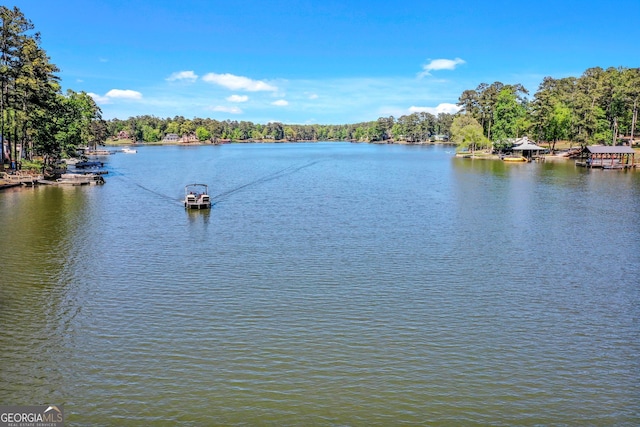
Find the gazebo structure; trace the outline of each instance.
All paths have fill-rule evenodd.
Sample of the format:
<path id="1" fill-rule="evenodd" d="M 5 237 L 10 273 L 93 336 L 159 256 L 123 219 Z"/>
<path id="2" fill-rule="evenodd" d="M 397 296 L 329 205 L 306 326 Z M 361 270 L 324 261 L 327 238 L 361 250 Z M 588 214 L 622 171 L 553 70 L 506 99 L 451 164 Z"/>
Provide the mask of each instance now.
<path id="1" fill-rule="evenodd" d="M 612 146 L 595 145 L 586 147 L 586 160 L 576 162 L 576 165 L 591 168 L 616 169 L 624 169 L 636 167 L 635 162 L 635 151 L 630 146 Z"/>
<path id="2" fill-rule="evenodd" d="M 521 139 L 522 143 L 513 147 L 512 150 L 521 152 L 521 156 L 529 160 L 542 158 L 540 153 L 545 150 L 545 148 L 538 146 L 529 140 L 525 137 Z"/>

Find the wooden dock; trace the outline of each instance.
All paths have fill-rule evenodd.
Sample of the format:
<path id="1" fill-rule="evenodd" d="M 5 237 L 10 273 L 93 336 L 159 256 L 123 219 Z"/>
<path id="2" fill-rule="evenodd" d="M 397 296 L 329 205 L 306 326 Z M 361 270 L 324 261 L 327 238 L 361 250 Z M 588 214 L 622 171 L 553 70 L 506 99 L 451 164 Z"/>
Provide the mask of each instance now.
<path id="1" fill-rule="evenodd" d="M 591 162 L 585 161 L 576 161 L 576 166 L 588 168 L 600 169 L 617 170 L 632 169 L 638 167 L 638 164 L 633 163 L 629 163 L 613 162 L 605 160 L 605 161 L 595 160 Z"/>
<path id="2" fill-rule="evenodd" d="M 16 171 L 12 173 L 0 172 L 0 188 L 9 188 L 19 186 L 33 186 L 38 184 L 39 180 L 43 179 L 43 175 L 37 175 L 22 171 Z"/>
<path id="3" fill-rule="evenodd" d="M 623 170 L 636 168 L 635 156 L 635 152 L 631 146 L 615 146 L 593 145 L 586 147 L 582 155 L 587 157 L 582 160 L 576 161 L 577 166 L 589 168 L 597 168 L 613 170 Z"/>

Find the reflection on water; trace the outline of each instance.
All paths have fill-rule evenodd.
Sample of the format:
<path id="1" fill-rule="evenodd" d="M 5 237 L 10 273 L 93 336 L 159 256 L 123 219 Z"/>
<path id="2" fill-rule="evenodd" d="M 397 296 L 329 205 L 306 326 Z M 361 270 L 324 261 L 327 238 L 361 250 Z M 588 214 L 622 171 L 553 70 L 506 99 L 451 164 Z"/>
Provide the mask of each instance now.
<path id="1" fill-rule="evenodd" d="M 110 156 L 107 184 L 99 187 L 41 188 L 0 193 L 0 232 L 2 236 L 0 305 L 0 402 L 11 404 L 62 403 L 72 425 L 158 423 L 203 425 L 266 424 L 289 425 L 490 424 L 638 425 L 640 348 L 637 230 L 640 189 L 637 172 L 587 171 L 566 163 L 520 164 L 452 158 L 445 148 L 354 144 L 266 144 L 213 147 L 140 147 L 136 156 Z M 184 184 L 207 182 L 216 202 L 210 211 L 185 211 L 181 202 Z"/>
<path id="2" fill-rule="evenodd" d="M 2 194 L 2 231 L 3 241 L 0 267 L 3 279 L 0 288 L 0 310 L 2 314 L 3 331 L 0 358 L 0 371 L 3 384 L 0 393 L 0 400 L 28 404 L 24 399 L 15 400 L 15 396 L 30 396 L 29 402 L 62 401 L 65 397 L 65 361 L 73 354 L 74 320 L 81 308 L 75 300 L 74 278 L 82 269 L 85 260 L 82 248 L 78 243 L 82 241 L 89 195 L 83 188 L 34 188 Z"/>

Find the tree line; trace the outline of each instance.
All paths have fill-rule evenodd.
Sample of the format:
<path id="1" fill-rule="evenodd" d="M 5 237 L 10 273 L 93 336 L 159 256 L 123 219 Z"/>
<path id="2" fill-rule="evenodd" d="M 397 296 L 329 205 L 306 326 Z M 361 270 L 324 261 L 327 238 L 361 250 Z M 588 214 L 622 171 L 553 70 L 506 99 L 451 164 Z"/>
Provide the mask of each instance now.
<path id="1" fill-rule="evenodd" d="M 285 124 L 277 122 L 258 124 L 247 121 L 220 121 L 208 118 L 200 118 L 188 119 L 182 116 L 176 116 L 172 118 L 160 118 L 148 115 L 132 117 L 125 120 L 114 119 L 107 122 L 109 136 L 116 138 L 120 136 L 134 141 L 155 142 L 161 141 L 167 134 L 186 135 L 194 135 L 199 141 L 233 141 L 237 142 L 270 140 L 281 141 L 350 141 L 369 142 L 386 141 L 391 139 L 412 142 L 426 141 L 438 134 L 447 134 L 453 120 L 453 115 L 445 113 L 436 115 L 426 112 L 421 112 L 395 118 L 393 116 L 380 118 L 375 121 L 354 124 L 332 125 L 323 125 L 319 124 L 307 125 Z"/>
<path id="2" fill-rule="evenodd" d="M 525 97 L 529 92 L 521 85 L 505 85 L 499 82 L 481 84 L 474 90 L 465 90 L 459 98 L 458 104 L 461 108 L 451 127 L 452 140 L 464 147 L 474 147 L 492 146 L 498 149 L 507 147 L 514 138 L 525 136 L 539 142 L 549 142 L 552 151 L 559 140 L 568 140 L 584 146 L 592 144 L 615 145 L 621 143 L 633 144 L 637 121 L 640 96 L 640 68 L 606 68 L 595 67 L 587 69 L 580 77 L 568 77 L 559 79 L 545 77 L 531 101 Z"/>
<path id="3" fill-rule="evenodd" d="M 163 119 L 151 116 L 132 117 L 126 120 L 115 119 L 108 122 L 109 135 L 115 136 L 124 131 L 137 141 L 156 142 L 169 132 L 180 135 L 193 134 L 201 141 L 229 140 L 238 142 L 264 140 L 308 141 L 313 140 L 375 142 L 392 140 L 412 143 L 429 141 L 440 135 L 448 137 L 462 149 L 470 147 L 503 150 L 513 145 L 513 140 L 525 136 L 534 141 L 548 143 L 553 151 L 558 140 L 567 140 L 580 145 L 601 144 L 613 145 L 624 142 L 632 145 L 636 129 L 640 99 L 640 68 L 607 68 L 594 67 L 588 69 L 579 77 L 554 78 L 545 76 L 532 100 L 528 98 L 529 92 L 522 84 L 482 83 L 476 88 L 463 91 L 458 100 L 459 112 L 454 115 L 443 113 L 436 115 L 426 112 L 415 113 L 398 117 L 381 117 L 375 121 L 341 125 L 289 125 L 280 123 L 256 124 L 245 121 L 219 121 L 211 119 L 187 119 L 181 116 Z"/>
<path id="4" fill-rule="evenodd" d="M 74 154 L 77 146 L 88 144 L 98 144 L 104 142 L 107 136 L 107 125 L 101 116 L 101 110 L 90 96 L 83 92 L 78 93 L 71 90 L 62 95 L 56 68 L 41 46 L 40 34 L 34 31 L 34 26 L 17 7 L 11 8 L 0 5 L 0 139 L 2 150 L 2 160 L 0 168 L 4 168 L 4 162 L 16 163 L 24 159 L 29 159 L 36 155 L 43 156 L 45 163 L 61 156 Z"/>
<path id="5" fill-rule="evenodd" d="M 640 101 L 640 68 L 589 68 L 580 77 L 544 78 L 533 98 L 528 99 L 529 91 L 522 84 L 483 83 L 474 89 L 464 90 L 458 100 L 459 112 L 455 114 L 418 112 L 398 117 L 381 117 L 374 121 L 351 124 L 323 125 L 318 124 L 300 125 L 275 122 L 258 124 L 247 121 L 217 120 L 206 118 L 162 118 L 146 115 L 121 119 L 103 120 L 101 110 L 87 93 L 68 90 L 62 94 L 56 67 L 41 46 L 40 35 L 17 7 L 0 6 L 0 137 L 3 160 L 0 164 L 42 156 L 46 162 L 75 154 L 77 147 L 104 144 L 107 139 L 124 135 L 134 141 L 156 142 L 164 139 L 167 134 L 186 135 L 201 141 L 314 141 L 318 140 L 371 142 L 402 141 L 410 143 L 423 142 L 444 136 L 461 147 L 507 149 L 514 139 L 524 136 L 538 142 L 548 142 L 553 150 L 558 140 L 569 140 L 581 145 L 633 143 Z"/>

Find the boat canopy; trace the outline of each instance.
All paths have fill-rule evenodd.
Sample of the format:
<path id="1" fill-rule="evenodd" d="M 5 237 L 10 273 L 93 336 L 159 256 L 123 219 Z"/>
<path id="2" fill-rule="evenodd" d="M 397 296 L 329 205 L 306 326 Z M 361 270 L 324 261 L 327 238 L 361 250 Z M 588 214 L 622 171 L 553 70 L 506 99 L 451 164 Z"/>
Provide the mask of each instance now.
<path id="1" fill-rule="evenodd" d="M 597 145 L 587 146 L 588 152 L 595 154 L 635 154 L 635 150 L 631 147 L 627 146 L 611 146 Z"/>
<path id="2" fill-rule="evenodd" d="M 541 151 L 546 149 L 535 144 L 529 141 L 525 141 L 523 144 L 515 146 L 511 149 L 514 151 Z"/>

